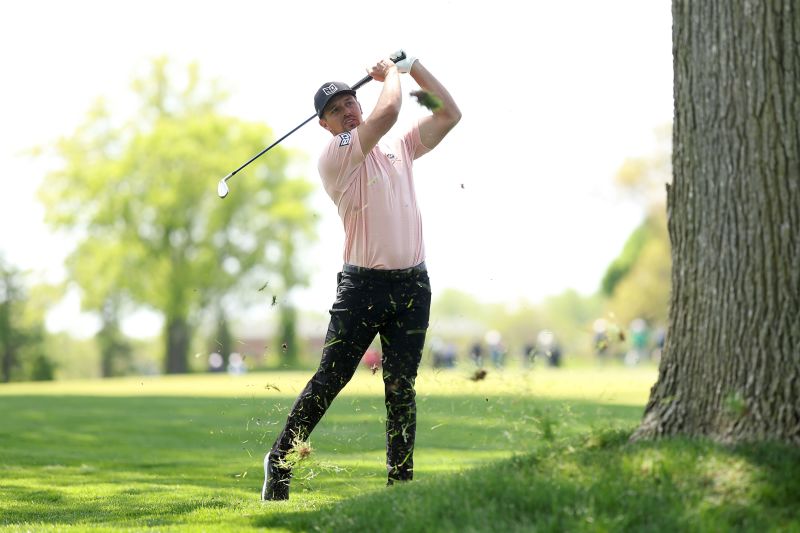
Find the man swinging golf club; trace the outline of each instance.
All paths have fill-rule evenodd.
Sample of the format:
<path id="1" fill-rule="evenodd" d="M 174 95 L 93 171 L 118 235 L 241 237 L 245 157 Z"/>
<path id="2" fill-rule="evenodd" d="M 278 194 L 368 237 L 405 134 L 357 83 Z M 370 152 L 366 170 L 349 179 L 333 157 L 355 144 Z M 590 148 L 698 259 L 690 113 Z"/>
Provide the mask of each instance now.
<path id="1" fill-rule="evenodd" d="M 375 107 L 365 120 L 354 90 L 342 82 L 327 82 L 315 93 L 314 102 L 319 124 L 333 135 L 320 156 L 318 168 L 325 189 L 337 207 L 345 229 L 344 259 L 319 368 L 299 395 L 282 430 L 264 460 L 265 478 L 262 490 L 262 500 L 288 500 L 291 466 L 285 460 L 294 443 L 306 440 L 337 395 L 351 379 L 361 359 L 376 335 L 380 333 L 385 391 L 388 484 L 412 479 L 416 423 L 415 382 L 429 320 L 431 289 L 426 267 L 421 217 L 416 200 L 412 171 L 413 161 L 431 151 L 459 121 L 462 115 L 448 91 L 416 58 L 408 56 L 396 64 L 386 57 L 367 70 L 372 78 L 384 84 Z M 402 100 L 400 73 L 409 73 L 423 91 L 435 96 L 431 114 L 417 121 L 399 139 L 384 139 L 398 118 Z"/>

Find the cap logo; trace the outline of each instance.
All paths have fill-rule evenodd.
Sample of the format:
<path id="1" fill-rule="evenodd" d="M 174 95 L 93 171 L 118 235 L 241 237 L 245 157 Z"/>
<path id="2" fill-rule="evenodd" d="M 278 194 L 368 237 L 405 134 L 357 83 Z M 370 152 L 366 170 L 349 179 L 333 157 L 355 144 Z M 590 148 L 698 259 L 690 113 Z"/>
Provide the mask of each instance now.
<path id="1" fill-rule="evenodd" d="M 338 91 L 338 87 L 334 84 L 332 83 L 326 87 L 322 88 L 323 93 L 327 96 L 329 96 L 333 94 Z"/>

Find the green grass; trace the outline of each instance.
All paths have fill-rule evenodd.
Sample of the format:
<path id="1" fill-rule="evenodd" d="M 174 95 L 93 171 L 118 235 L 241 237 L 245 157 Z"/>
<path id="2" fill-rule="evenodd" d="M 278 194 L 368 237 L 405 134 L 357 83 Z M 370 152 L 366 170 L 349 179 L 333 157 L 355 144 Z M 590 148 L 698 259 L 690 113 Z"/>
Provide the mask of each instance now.
<path id="1" fill-rule="evenodd" d="M 731 448 L 700 441 L 676 440 L 667 442 L 627 444 L 656 375 L 655 369 L 537 369 L 528 373 L 490 371 L 486 381 L 471 382 L 466 371 L 423 373 L 418 380 L 418 433 L 414 483 L 385 487 L 382 383 L 378 376 L 362 370 L 339 397 L 310 439 L 315 452 L 297 468 L 290 501 L 263 503 L 258 500 L 262 477 L 261 462 L 310 372 L 253 374 L 239 377 L 207 375 L 8 385 L 0 386 L 0 531 L 498 531 L 800 531 L 800 451 L 773 444 Z"/>

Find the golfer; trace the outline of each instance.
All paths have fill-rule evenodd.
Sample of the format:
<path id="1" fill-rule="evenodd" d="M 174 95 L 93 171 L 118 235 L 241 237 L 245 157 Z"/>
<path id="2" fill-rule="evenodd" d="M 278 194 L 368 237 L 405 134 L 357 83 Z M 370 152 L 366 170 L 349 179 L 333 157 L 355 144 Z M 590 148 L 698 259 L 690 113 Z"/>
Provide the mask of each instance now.
<path id="1" fill-rule="evenodd" d="M 369 344 L 380 334 L 385 392 L 388 484 L 413 479 L 413 457 L 416 423 L 415 382 L 429 320 L 431 289 L 426 267 L 421 215 L 416 200 L 412 171 L 413 161 L 431 151 L 459 121 L 462 115 L 446 88 L 415 58 L 408 56 L 395 65 L 388 57 L 369 68 L 369 76 L 383 84 L 376 106 L 365 120 L 354 90 L 342 82 L 325 82 L 315 94 L 314 102 L 320 125 L 333 135 L 319 158 L 319 172 L 325 189 L 337 207 L 345 230 L 344 265 L 338 276 L 338 287 L 319 367 L 297 399 L 282 430 L 264 461 L 265 477 L 262 500 L 288 500 L 291 468 L 284 460 L 295 442 L 306 440 L 342 388 L 349 382 Z M 400 73 L 409 73 L 421 89 L 435 96 L 442 104 L 396 139 L 383 138 L 396 123 L 402 103 Z"/>

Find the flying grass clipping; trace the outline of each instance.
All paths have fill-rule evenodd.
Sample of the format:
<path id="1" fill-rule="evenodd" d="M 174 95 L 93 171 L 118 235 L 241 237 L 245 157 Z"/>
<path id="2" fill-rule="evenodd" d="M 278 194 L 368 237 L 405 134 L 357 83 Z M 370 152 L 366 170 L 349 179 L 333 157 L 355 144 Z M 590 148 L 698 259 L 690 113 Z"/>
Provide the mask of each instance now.
<path id="1" fill-rule="evenodd" d="M 413 91 L 409 94 L 417 100 L 418 104 L 426 108 L 431 111 L 435 111 L 439 109 L 444 105 L 441 99 L 432 93 L 422 90 Z"/>

